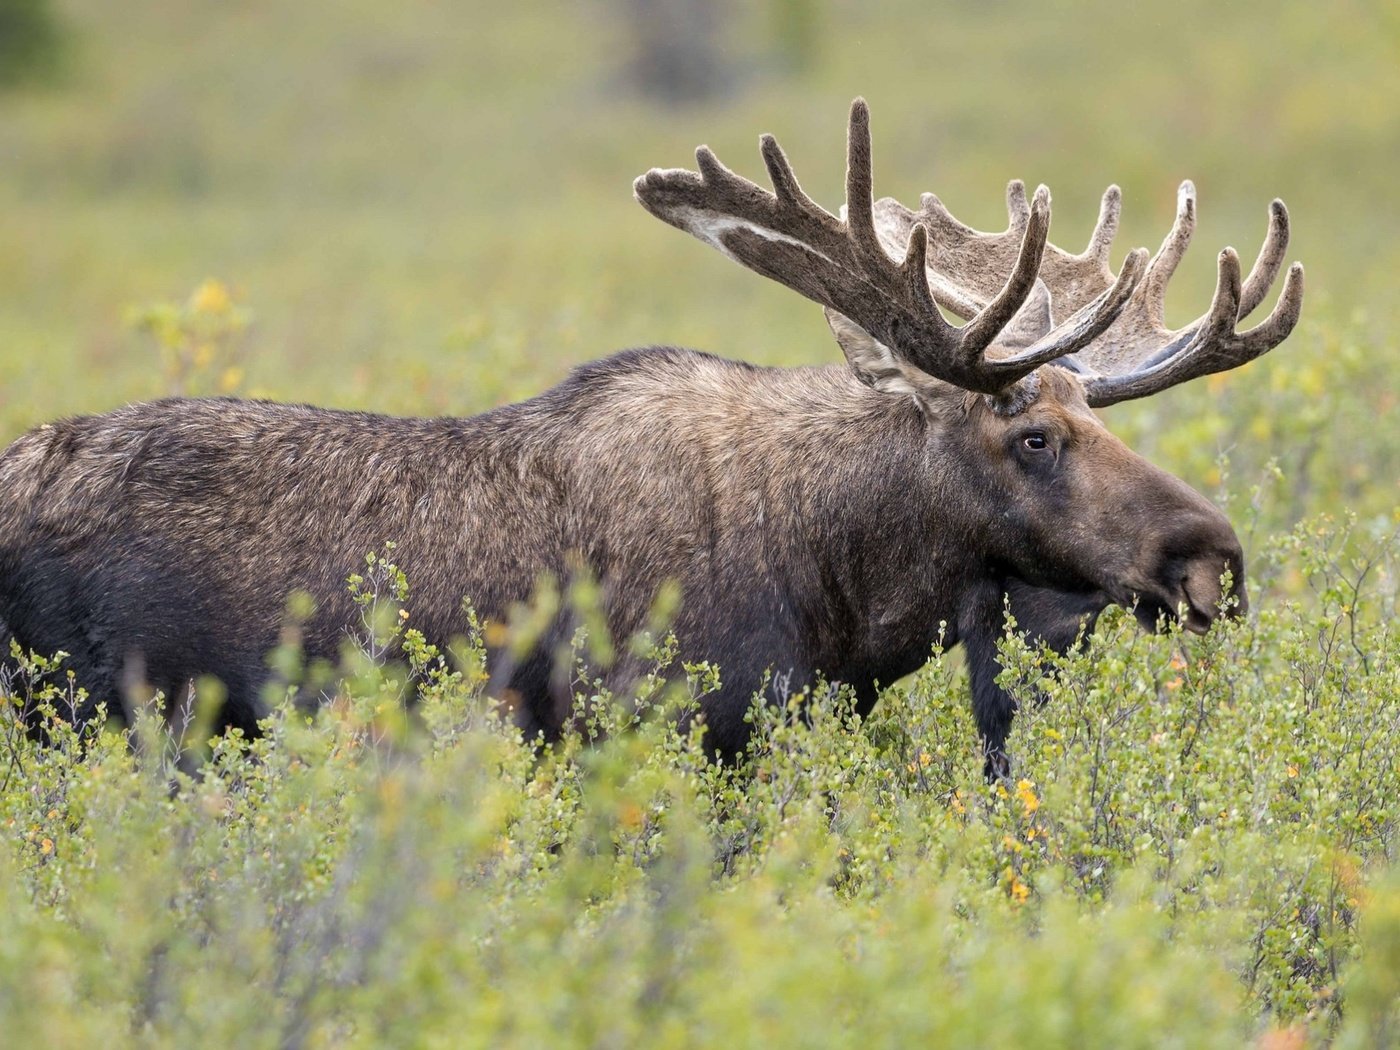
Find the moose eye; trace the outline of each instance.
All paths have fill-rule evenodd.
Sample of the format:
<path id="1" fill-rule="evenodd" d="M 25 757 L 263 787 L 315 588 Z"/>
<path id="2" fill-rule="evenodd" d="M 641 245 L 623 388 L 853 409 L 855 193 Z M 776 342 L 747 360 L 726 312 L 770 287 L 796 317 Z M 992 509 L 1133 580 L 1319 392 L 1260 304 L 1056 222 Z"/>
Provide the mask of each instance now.
<path id="1" fill-rule="evenodd" d="M 1025 449 L 1029 451 L 1036 452 L 1044 451 L 1049 447 L 1045 433 L 1040 431 L 1033 431 L 1026 434 L 1022 437 L 1022 444 Z"/>

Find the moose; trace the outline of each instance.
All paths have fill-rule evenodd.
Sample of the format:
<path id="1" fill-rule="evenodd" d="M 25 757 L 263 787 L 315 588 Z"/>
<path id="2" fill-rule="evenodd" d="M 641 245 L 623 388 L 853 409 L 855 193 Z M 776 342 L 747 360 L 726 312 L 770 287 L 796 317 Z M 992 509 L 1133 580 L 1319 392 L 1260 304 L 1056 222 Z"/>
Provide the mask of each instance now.
<path id="1" fill-rule="evenodd" d="M 1108 257 L 1120 215 L 1120 190 L 1108 188 L 1086 250 L 1074 255 L 1049 242 L 1050 193 L 1009 184 L 1007 230 L 984 234 L 961 223 L 930 193 L 916 210 L 873 196 L 869 109 L 860 98 L 850 108 L 845 207 L 835 216 L 806 196 L 774 137 L 760 140 L 772 192 L 733 173 L 701 146 L 697 171 L 652 169 L 633 184 L 647 211 L 821 305 L 847 363 L 771 369 L 669 346 L 634 349 L 578 368 L 553 390 L 470 418 L 405 418 L 229 398 L 162 400 L 40 426 L 15 440 L 0 458 L 0 621 L 24 649 L 64 653 L 90 698 L 75 717 L 90 720 L 103 700 L 119 711 L 132 667 L 169 699 L 206 674 L 226 687 L 222 723 L 255 734 L 289 592 L 307 592 L 316 602 L 302 635 L 307 657 L 333 659 L 359 611 L 345 591 L 346 572 L 389 539 L 412 586 L 412 623 L 440 647 L 467 632 L 465 597 L 484 619 L 502 621 L 543 579 L 586 571 L 599 583 L 608 630 L 621 639 L 640 629 L 661 586 L 678 583 L 683 598 L 673 626 L 683 659 L 716 662 L 722 685 L 701 702 L 707 746 L 723 758 L 744 751 L 755 692 L 822 681 L 844 684 L 865 713 L 886 685 L 922 666 L 936 641 L 965 647 L 974 709 L 990 774 L 1002 771 L 1015 700 L 997 686 L 997 645 L 1008 608 L 1028 635 L 1064 652 L 1110 603 L 1128 607 L 1148 630 L 1172 620 L 1197 633 L 1246 607 L 1242 548 L 1227 519 L 1205 498 L 1126 448 L 1090 411 L 1244 364 L 1280 344 L 1300 317 L 1304 272 L 1296 262 L 1268 319 L 1243 333 L 1236 326 L 1262 302 L 1282 267 L 1290 228 L 1283 202 L 1273 201 L 1264 246 L 1246 279 L 1232 248 L 1218 254 L 1218 280 L 1208 312 L 1179 330 L 1165 327 L 1162 299 L 1195 227 L 1195 188 L 1182 184 L 1174 225 L 1155 256 L 1136 248 L 1113 274 Z M 507 660 L 497 686 L 527 735 L 558 736 L 572 715 L 568 679 L 554 659 L 574 628 L 563 611 L 523 657 Z M 625 656 L 607 673 L 618 682 L 640 669 Z"/>

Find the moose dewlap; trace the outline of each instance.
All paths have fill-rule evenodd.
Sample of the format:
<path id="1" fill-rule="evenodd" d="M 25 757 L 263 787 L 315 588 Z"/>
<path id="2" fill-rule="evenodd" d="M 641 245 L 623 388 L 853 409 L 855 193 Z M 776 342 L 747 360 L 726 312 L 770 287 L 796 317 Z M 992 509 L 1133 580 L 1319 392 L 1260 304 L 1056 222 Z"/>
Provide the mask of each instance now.
<path id="1" fill-rule="evenodd" d="M 998 771 L 1015 703 L 994 684 L 1006 602 L 1025 631 L 1062 650 L 1111 602 L 1133 607 L 1145 626 L 1179 616 L 1194 631 L 1245 605 L 1241 547 L 1228 521 L 1201 495 L 1131 452 L 1090 411 L 1248 362 L 1283 341 L 1297 322 L 1304 283 L 1296 263 L 1269 318 L 1243 333 L 1236 324 L 1262 302 L 1283 265 L 1289 226 L 1282 202 L 1273 202 L 1264 247 L 1246 279 L 1231 248 L 1220 253 L 1217 291 L 1205 315 L 1177 331 L 1163 325 L 1163 293 L 1195 227 L 1195 188 L 1182 184 L 1175 225 L 1156 254 L 1129 252 L 1116 275 L 1109 266 L 1121 195 L 1111 186 L 1085 252 L 1073 255 L 1049 243 L 1049 191 L 1008 187 L 1009 228 L 995 235 L 968 229 L 929 194 L 916 212 L 872 194 L 869 112 L 859 99 L 849 115 L 847 202 L 840 219 L 808 199 L 774 138 L 761 140 L 773 193 L 734 174 L 702 147 L 696 172 L 654 169 L 636 181 L 635 195 L 650 212 L 824 306 L 847 364 L 772 370 L 672 347 L 634 350 L 585 366 L 539 397 L 467 419 L 408 419 L 232 399 L 171 399 L 43 426 L 19 438 L 0 457 L 0 617 L 19 646 L 47 654 L 61 649 L 91 699 L 76 717 L 90 720 L 99 701 L 120 712 L 131 669 L 173 698 L 195 677 L 215 675 L 228 689 L 223 721 L 253 733 L 289 593 L 304 590 L 317 602 L 303 635 L 308 657 L 333 659 L 358 612 L 344 588 L 345 574 L 387 539 L 413 585 L 413 621 L 440 646 L 466 631 L 464 597 L 486 618 L 503 619 L 546 573 L 562 578 L 580 563 L 601 583 L 607 626 L 619 638 L 641 628 L 658 588 L 675 580 L 684 597 L 674 626 L 684 658 L 718 663 L 723 685 L 701 705 L 710 745 L 729 756 L 746 744 L 746 707 L 766 679 L 792 690 L 818 677 L 847 684 L 867 710 L 879 687 L 919 667 L 936 639 L 965 645 L 989 770 Z M 570 711 L 567 680 L 550 657 L 575 626 L 563 611 L 523 658 L 498 654 L 496 684 L 526 731 L 557 735 Z M 625 657 L 608 672 L 619 684 L 639 669 Z"/>

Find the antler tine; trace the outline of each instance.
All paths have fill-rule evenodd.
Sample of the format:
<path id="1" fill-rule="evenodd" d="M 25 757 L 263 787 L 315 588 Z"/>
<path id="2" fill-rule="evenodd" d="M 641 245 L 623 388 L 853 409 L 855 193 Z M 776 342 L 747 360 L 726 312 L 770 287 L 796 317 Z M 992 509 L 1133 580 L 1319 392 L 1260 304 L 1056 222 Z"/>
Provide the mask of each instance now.
<path id="1" fill-rule="evenodd" d="M 928 234 L 927 228 L 922 224 L 916 224 L 911 232 L 905 257 L 900 268 L 911 297 L 930 318 L 935 317 L 942 321 L 942 316 L 931 292 L 926 274 Z"/>
<path id="2" fill-rule="evenodd" d="M 1018 179 L 1013 179 L 1008 183 L 1006 193 L 1006 200 L 1010 230 L 1023 230 L 1030 219 L 1031 207 L 1026 197 L 1024 181 Z"/>
<path id="3" fill-rule="evenodd" d="M 1239 255 L 1233 247 L 1226 247 L 1218 254 L 1218 275 L 1216 289 L 1204 323 L 1198 331 L 1197 340 L 1201 346 L 1220 346 L 1225 339 L 1233 333 L 1239 313 L 1242 285 Z"/>
<path id="4" fill-rule="evenodd" d="M 700 145 L 695 152 L 697 165 L 702 182 L 709 186 L 731 188 L 747 182 L 723 164 L 708 146 Z"/>
<path id="5" fill-rule="evenodd" d="M 637 199 L 655 215 L 715 246 L 743 265 L 778 281 L 838 313 L 865 330 L 898 357 L 934 377 L 976 392 L 1000 394 L 1037 366 L 988 361 L 985 351 L 1032 295 L 1047 242 L 1050 204 L 1048 191 L 1041 187 L 1031 205 L 1009 193 L 1008 204 L 1015 224 L 1018 207 L 1027 212 L 1016 258 L 1007 277 L 987 276 L 990 302 L 983 307 L 976 296 L 927 268 L 936 242 L 954 221 L 943 209 L 907 226 L 897 240 L 884 239 L 875 219 L 869 110 L 863 98 L 852 103 L 848 128 L 845 221 L 823 210 L 803 192 L 784 153 L 771 135 L 761 139 L 761 152 L 774 188 L 771 193 L 727 169 L 706 147 L 696 151 L 699 173 L 653 169 L 633 184 Z M 961 330 L 949 324 L 939 311 L 939 295 L 970 308 L 975 317 Z"/>
<path id="6" fill-rule="evenodd" d="M 1033 288 L 1047 244 L 1050 220 L 1050 196 L 1048 188 L 1041 184 L 1036 191 L 1016 262 L 1000 293 L 974 318 L 962 330 L 962 353 L 969 359 L 980 355 L 1023 305 Z M 1006 367 L 1008 361 L 1002 360 L 992 365 L 1005 374 L 1014 374 L 1017 369 Z M 1015 379 L 1031 371 L 1037 365 L 1027 365 Z"/>
<path id="7" fill-rule="evenodd" d="M 1246 344 L 1250 360 L 1260 356 L 1281 342 L 1292 332 L 1300 318 L 1304 291 L 1304 268 L 1302 262 L 1294 262 L 1286 274 L 1283 291 L 1273 310 L 1263 322 L 1239 336 L 1242 343 Z"/>
<path id="8" fill-rule="evenodd" d="M 868 106 L 862 97 L 853 101 L 849 115 L 846 182 L 846 222 L 853 242 L 860 251 L 873 258 L 887 258 L 876 233 L 873 212 L 873 172 L 872 149 Z"/>
<path id="9" fill-rule="evenodd" d="M 763 134 L 760 139 L 760 151 L 777 199 L 781 204 L 808 210 L 824 211 L 803 191 L 782 148 L 772 134 Z"/>
<path id="10" fill-rule="evenodd" d="M 1145 298 L 1160 318 L 1164 306 L 1166 286 L 1189 246 L 1196 225 L 1196 190 L 1191 180 L 1183 180 L 1178 190 L 1178 205 L 1173 225 L 1158 251 L 1151 261 L 1143 282 Z"/>
<path id="11" fill-rule="evenodd" d="M 1099 216 L 1083 255 L 1107 265 L 1112 244 L 1118 230 L 1121 211 L 1121 190 L 1115 183 L 1106 189 L 1101 201 Z"/>
<path id="12" fill-rule="evenodd" d="M 1276 198 L 1270 205 L 1270 214 L 1266 237 L 1256 261 L 1244 283 L 1240 306 L 1240 318 L 1247 316 L 1260 305 L 1282 266 L 1288 246 L 1290 230 L 1288 211 L 1282 200 Z"/>

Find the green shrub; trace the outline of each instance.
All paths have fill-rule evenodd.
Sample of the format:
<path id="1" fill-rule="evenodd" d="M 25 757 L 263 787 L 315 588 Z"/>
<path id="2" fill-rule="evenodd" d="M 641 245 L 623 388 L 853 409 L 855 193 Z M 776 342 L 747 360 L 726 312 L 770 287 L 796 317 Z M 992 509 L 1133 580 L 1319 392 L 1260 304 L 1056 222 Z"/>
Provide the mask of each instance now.
<path id="1" fill-rule="evenodd" d="M 714 686 L 713 667 L 675 668 L 673 645 L 654 646 L 657 670 L 628 697 L 610 697 L 588 676 L 584 635 L 576 636 L 578 729 L 548 748 L 524 739 L 487 696 L 479 637 L 448 659 L 415 636 L 405 582 L 384 553 L 356 577 L 368 627 L 335 699 L 314 719 L 282 704 L 257 741 L 203 735 L 144 710 L 130 732 L 105 731 L 85 743 L 56 719 L 43 747 L 6 719 L 0 756 L 0 960 L 0 1026 L 18 1045 L 252 1045 L 825 1044 L 857 1037 L 884 1044 L 1235 1047 L 1255 1038 L 1374 1046 L 1395 1021 L 1396 877 L 1391 871 L 1400 800 L 1400 646 L 1393 625 L 1397 562 L 1394 537 L 1320 520 L 1271 540 L 1259 571 L 1268 587 L 1296 568 L 1314 599 L 1263 601 L 1257 615 L 1202 637 L 1141 634 L 1127 615 L 1109 614 L 1085 651 L 1054 659 L 1007 639 L 1005 681 L 1026 700 L 1013 734 L 1014 780 L 985 784 L 957 662 L 938 653 L 861 722 L 839 690 L 815 690 L 782 709 L 756 708 L 754 743 L 742 769 L 706 762 L 701 730 L 677 734 L 675 716 Z M 402 640 L 409 666 L 387 664 L 376 617 Z M 423 703 L 405 718 L 404 674 L 417 679 Z M 37 696 L 60 712 L 66 698 L 50 683 Z"/>

